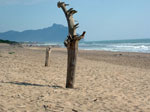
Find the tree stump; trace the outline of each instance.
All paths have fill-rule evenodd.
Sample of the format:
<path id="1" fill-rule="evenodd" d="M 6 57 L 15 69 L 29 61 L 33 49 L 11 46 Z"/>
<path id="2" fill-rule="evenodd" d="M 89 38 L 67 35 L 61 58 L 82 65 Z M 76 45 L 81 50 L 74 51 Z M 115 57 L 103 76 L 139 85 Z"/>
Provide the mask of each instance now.
<path id="1" fill-rule="evenodd" d="M 47 46 L 46 51 L 45 64 L 45 66 L 49 66 L 49 54 L 51 53 L 51 49 L 52 48 L 48 47 Z"/>
<path id="2" fill-rule="evenodd" d="M 78 12 L 72 8 L 71 7 L 68 11 L 66 8 L 66 6 L 70 5 L 68 4 L 63 3 L 65 2 L 58 2 L 57 4 L 58 8 L 62 8 L 63 11 L 66 17 L 68 25 L 68 34 L 67 38 L 64 42 L 65 47 L 66 46 L 68 54 L 67 72 L 66 88 L 74 88 L 75 76 L 76 64 L 77 58 L 78 48 L 78 44 L 79 40 L 83 39 L 86 32 L 85 31 L 81 34 L 83 35 L 78 35 L 76 34 L 76 30 L 78 27 L 79 23 L 75 24 L 74 22 L 73 15 Z"/>

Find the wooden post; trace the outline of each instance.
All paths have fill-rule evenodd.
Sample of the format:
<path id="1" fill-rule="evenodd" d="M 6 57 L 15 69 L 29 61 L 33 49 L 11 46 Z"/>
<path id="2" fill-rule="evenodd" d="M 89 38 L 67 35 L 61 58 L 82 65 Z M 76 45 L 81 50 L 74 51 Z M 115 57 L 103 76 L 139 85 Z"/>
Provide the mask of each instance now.
<path id="1" fill-rule="evenodd" d="M 65 47 L 66 46 L 68 54 L 67 72 L 66 88 L 74 88 L 75 76 L 76 64 L 77 58 L 78 48 L 78 44 L 79 40 L 83 39 L 86 32 L 84 31 L 82 35 L 78 35 L 76 34 L 76 30 L 78 27 L 79 23 L 75 24 L 74 22 L 73 15 L 78 12 L 72 8 L 71 7 L 68 11 L 66 8 L 66 6 L 70 5 L 68 4 L 63 3 L 65 2 L 58 2 L 57 4 L 58 8 L 62 8 L 63 11 L 66 17 L 68 24 L 68 34 L 67 38 L 64 42 Z"/>
<path id="2" fill-rule="evenodd" d="M 51 51 L 51 49 L 52 48 L 48 47 L 47 46 L 46 51 L 45 64 L 45 66 L 48 66 L 49 64 L 49 55 Z"/>

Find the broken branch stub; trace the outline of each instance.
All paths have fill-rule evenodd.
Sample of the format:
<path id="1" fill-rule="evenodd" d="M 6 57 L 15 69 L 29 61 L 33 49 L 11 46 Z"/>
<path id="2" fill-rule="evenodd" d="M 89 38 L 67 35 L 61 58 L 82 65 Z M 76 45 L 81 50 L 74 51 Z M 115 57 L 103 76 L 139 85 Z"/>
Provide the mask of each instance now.
<path id="1" fill-rule="evenodd" d="M 75 75 L 76 65 L 77 58 L 78 48 L 78 41 L 82 39 L 83 38 L 84 38 L 86 32 L 85 31 L 81 34 L 83 35 L 78 36 L 76 33 L 76 29 L 78 28 L 79 23 L 75 24 L 73 16 L 73 15 L 78 12 L 72 8 L 71 7 L 68 11 L 66 7 L 67 6 L 69 5 L 64 3 L 66 2 L 60 2 L 60 0 L 57 4 L 58 8 L 62 8 L 63 11 L 66 17 L 66 18 L 68 25 L 68 34 L 67 38 L 64 42 L 64 44 L 67 48 L 68 54 L 67 72 L 67 76 L 66 85 L 67 88 L 74 88 Z"/>

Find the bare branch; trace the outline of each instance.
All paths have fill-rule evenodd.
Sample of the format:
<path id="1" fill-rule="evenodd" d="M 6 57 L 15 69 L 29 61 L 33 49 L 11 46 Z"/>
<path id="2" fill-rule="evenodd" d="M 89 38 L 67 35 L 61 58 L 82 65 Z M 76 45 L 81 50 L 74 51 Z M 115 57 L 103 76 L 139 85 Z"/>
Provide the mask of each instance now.
<path id="1" fill-rule="evenodd" d="M 63 2 L 58 2 L 57 5 L 60 9 L 61 7 L 66 17 L 68 24 L 68 26 L 69 34 L 74 35 L 76 34 L 76 30 L 72 27 L 74 27 L 74 20 L 72 16 L 74 15 L 72 14 L 74 14 L 78 11 L 73 10 L 73 8 L 72 8 L 68 10 L 66 8 L 67 5 Z"/>
<path id="2" fill-rule="evenodd" d="M 73 8 L 71 8 L 66 12 L 69 12 L 73 10 Z"/>
<path id="3" fill-rule="evenodd" d="M 69 4 L 65 4 L 65 6 L 69 6 Z"/>
<path id="4" fill-rule="evenodd" d="M 66 39 L 64 42 L 65 47 L 69 46 L 68 45 L 68 43 Z"/>
<path id="5" fill-rule="evenodd" d="M 60 2 L 60 0 L 57 4 L 58 8 L 62 8 L 63 12 L 64 12 L 66 17 L 68 16 L 67 13 L 66 4 L 64 2 Z"/>
<path id="6" fill-rule="evenodd" d="M 78 39 L 79 40 L 83 39 L 85 35 L 86 32 L 85 31 L 82 33 L 83 34 L 79 36 Z"/>
<path id="7" fill-rule="evenodd" d="M 80 40 L 84 38 L 86 32 L 85 31 L 82 33 L 83 34 L 79 36 L 77 35 L 74 36 L 74 39 L 79 41 Z"/>
<path id="8" fill-rule="evenodd" d="M 69 16 L 73 15 L 74 14 L 78 12 L 76 10 L 72 10 L 69 12 Z"/>
<path id="9" fill-rule="evenodd" d="M 60 2 L 60 0 L 57 4 L 58 8 L 62 7 L 64 4 L 64 2 Z"/>
<path id="10" fill-rule="evenodd" d="M 74 25 L 74 29 L 77 29 L 79 26 L 78 27 L 79 23 L 78 23 Z"/>

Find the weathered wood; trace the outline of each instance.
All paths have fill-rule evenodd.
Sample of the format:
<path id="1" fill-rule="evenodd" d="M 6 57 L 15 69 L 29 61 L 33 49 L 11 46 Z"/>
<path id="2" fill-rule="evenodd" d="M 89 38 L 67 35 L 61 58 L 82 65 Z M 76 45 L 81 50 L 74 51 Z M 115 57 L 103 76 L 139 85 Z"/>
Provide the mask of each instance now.
<path id="1" fill-rule="evenodd" d="M 68 25 L 68 34 L 67 38 L 64 42 L 64 44 L 67 48 L 68 56 L 67 71 L 67 77 L 66 84 L 66 88 L 74 88 L 75 77 L 76 63 L 77 59 L 78 47 L 78 41 L 83 38 L 84 38 L 85 32 L 82 32 L 84 33 L 80 36 L 76 35 L 76 30 L 78 27 L 79 23 L 75 24 L 73 23 L 75 23 L 73 17 L 74 14 L 78 12 L 75 10 L 72 9 L 74 8 L 70 8 L 68 11 L 66 8 L 67 5 L 63 2 L 58 2 L 57 4 L 58 8 L 62 8 L 63 11 L 66 17 Z"/>
<path id="2" fill-rule="evenodd" d="M 49 66 L 49 54 L 51 53 L 51 49 L 52 48 L 48 47 L 47 46 L 46 51 L 45 64 L 45 66 Z"/>
<path id="3" fill-rule="evenodd" d="M 67 48 L 68 52 L 68 57 L 67 72 L 67 77 L 66 84 L 66 88 L 74 88 L 75 78 L 76 63 L 77 59 L 78 45 L 78 41 L 74 41 L 74 43 L 73 41 L 69 48 Z"/>

